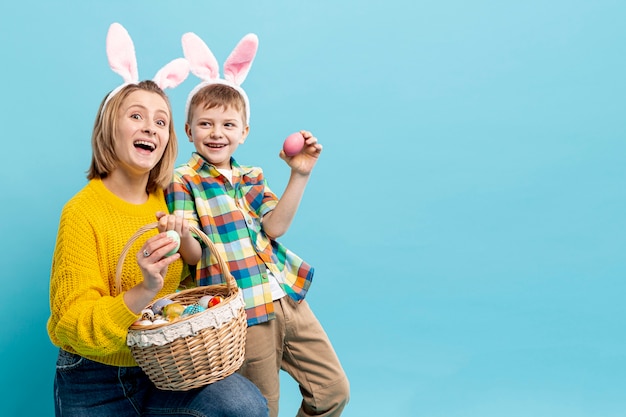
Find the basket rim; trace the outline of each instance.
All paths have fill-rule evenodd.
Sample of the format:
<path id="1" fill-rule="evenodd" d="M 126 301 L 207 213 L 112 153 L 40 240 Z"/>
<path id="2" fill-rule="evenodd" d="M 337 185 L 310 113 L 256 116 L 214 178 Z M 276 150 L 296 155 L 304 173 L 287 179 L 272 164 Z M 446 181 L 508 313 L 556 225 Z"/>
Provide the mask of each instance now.
<path id="1" fill-rule="evenodd" d="M 243 298 L 242 291 L 238 291 L 234 296 L 214 307 L 173 322 L 154 325 L 142 326 L 131 326 L 128 331 L 127 336 L 127 345 L 132 348 L 145 348 L 151 346 L 163 346 L 185 337 L 195 336 L 201 331 L 207 328 L 212 328 L 219 329 L 228 325 L 240 315 L 245 315 L 245 303 Z"/>
<path id="2" fill-rule="evenodd" d="M 128 328 L 133 331 L 142 330 L 151 330 L 166 326 L 183 321 L 188 320 L 196 316 L 212 311 L 214 311 L 222 307 L 242 294 L 241 290 L 237 286 L 233 289 L 227 287 L 227 284 L 214 284 L 216 285 L 201 286 L 184 290 L 166 295 L 155 300 L 146 307 L 146 309 L 150 309 L 157 301 L 167 299 L 171 300 L 179 296 L 183 296 L 200 291 L 204 293 L 215 287 L 228 288 L 230 293 L 224 299 L 221 303 L 189 316 L 179 318 L 176 322 L 159 323 L 150 325 L 132 325 Z"/>

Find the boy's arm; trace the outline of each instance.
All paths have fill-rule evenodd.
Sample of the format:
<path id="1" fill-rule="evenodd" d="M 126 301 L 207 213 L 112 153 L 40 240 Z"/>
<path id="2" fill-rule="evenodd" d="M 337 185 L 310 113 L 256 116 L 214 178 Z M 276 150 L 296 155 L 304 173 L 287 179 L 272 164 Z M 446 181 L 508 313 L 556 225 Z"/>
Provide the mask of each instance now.
<path id="1" fill-rule="evenodd" d="M 179 252 L 184 261 L 189 265 L 197 265 L 201 258 L 202 254 L 202 248 L 199 242 L 195 239 L 191 233 L 187 233 L 185 236 L 181 237 L 181 243 L 180 247 Z"/>
<path id="2" fill-rule="evenodd" d="M 168 209 L 172 215 L 167 218 L 167 223 L 166 230 L 176 230 L 179 234 L 181 238 L 181 243 L 179 251 L 184 262 L 190 265 L 195 265 L 200 261 L 202 254 L 202 247 L 189 230 L 189 223 L 197 225 L 197 219 L 195 216 L 195 203 L 192 195 L 181 176 L 175 173 L 173 180 L 166 189 L 165 196 Z M 188 214 L 194 218 L 188 218 Z"/>
<path id="3" fill-rule="evenodd" d="M 275 208 L 264 216 L 262 222 L 265 233 L 271 238 L 277 238 L 285 234 L 291 224 L 299 206 L 311 173 L 317 161 L 322 150 L 322 145 L 318 143 L 317 138 L 307 131 L 300 131 L 305 139 L 305 146 L 301 152 L 289 158 L 281 149 L 280 155 L 281 159 L 285 160 L 291 168 L 291 174 L 287 185 Z"/>

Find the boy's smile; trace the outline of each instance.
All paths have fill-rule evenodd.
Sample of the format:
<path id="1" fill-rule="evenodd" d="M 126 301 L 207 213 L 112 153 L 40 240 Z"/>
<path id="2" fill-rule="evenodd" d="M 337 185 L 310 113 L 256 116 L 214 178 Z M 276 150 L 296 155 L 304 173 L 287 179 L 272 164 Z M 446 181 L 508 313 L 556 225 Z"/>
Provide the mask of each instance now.
<path id="1" fill-rule="evenodd" d="M 244 143 L 250 128 L 243 121 L 241 112 L 231 106 L 225 107 L 220 106 L 207 109 L 198 106 L 193 111 L 190 123 L 185 125 L 185 130 L 190 141 L 194 143 L 196 151 L 217 168 L 230 168 L 230 159 L 240 144 Z"/>

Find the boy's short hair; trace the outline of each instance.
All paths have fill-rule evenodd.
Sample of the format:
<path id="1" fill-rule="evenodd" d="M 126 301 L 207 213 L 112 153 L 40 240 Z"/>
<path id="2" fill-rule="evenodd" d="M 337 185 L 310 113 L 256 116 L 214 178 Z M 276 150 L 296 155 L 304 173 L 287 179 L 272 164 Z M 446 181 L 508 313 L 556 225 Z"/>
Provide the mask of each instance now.
<path id="1" fill-rule="evenodd" d="M 190 101 L 189 110 L 187 116 L 187 123 L 191 123 L 191 116 L 193 112 L 197 107 L 201 106 L 205 109 L 209 109 L 218 107 L 227 108 L 233 108 L 240 112 L 244 125 L 247 125 L 246 108 L 246 104 L 244 99 L 240 93 L 234 88 L 224 84 L 218 83 L 210 84 L 202 88 L 194 95 Z"/>
<path id="2" fill-rule="evenodd" d="M 172 115 L 171 105 L 167 96 L 161 88 L 154 82 L 149 79 L 135 84 L 128 84 L 116 94 L 104 105 L 108 96 L 103 99 L 97 114 L 92 135 L 92 159 L 90 167 L 87 173 L 87 179 L 105 178 L 116 168 L 119 161 L 115 151 L 115 134 L 120 106 L 131 93 L 142 90 L 158 94 L 165 100 L 170 117 L 169 130 L 169 139 L 162 158 L 150 172 L 146 190 L 151 193 L 167 187 L 171 181 L 178 148 Z"/>

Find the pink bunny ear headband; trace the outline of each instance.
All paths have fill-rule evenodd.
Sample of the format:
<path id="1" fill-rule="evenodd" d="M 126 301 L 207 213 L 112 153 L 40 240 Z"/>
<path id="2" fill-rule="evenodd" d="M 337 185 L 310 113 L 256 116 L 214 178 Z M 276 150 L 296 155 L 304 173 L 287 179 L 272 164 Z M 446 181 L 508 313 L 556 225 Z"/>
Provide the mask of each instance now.
<path id="1" fill-rule="evenodd" d="M 112 23 L 107 34 L 106 45 L 106 49 L 110 67 L 123 78 L 124 83 L 113 90 L 107 97 L 103 106 L 103 111 L 111 98 L 115 95 L 124 87 L 130 84 L 137 84 L 139 81 L 137 63 L 133 41 L 124 27 L 118 23 Z M 156 74 L 152 80 L 162 89 L 173 88 L 182 83 L 187 77 L 189 73 L 189 64 L 187 60 L 183 58 L 179 58 L 173 60 L 160 69 Z"/>
<path id="2" fill-rule="evenodd" d="M 258 48 L 258 38 L 255 34 L 251 33 L 243 37 L 233 50 L 224 63 L 224 79 L 220 78 L 218 62 L 206 44 L 195 34 L 190 32 L 182 35 L 182 45 L 185 57 L 189 62 L 191 72 L 203 81 L 190 92 L 186 104 L 185 115 L 188 115 L 191 100 L 196 93 L 205 86 L 213 84 L 223 84 L 232 87 L 242 95 L 246 106 L 246 123 L 249 124 L 250 116 L 250 108 L 248 96 L 240 86 L 246 78 Z"/>

